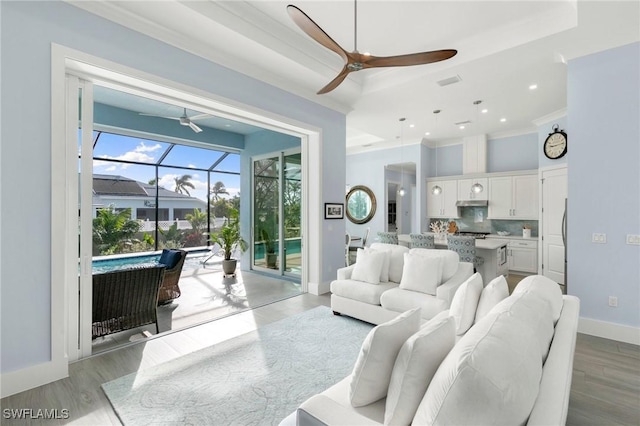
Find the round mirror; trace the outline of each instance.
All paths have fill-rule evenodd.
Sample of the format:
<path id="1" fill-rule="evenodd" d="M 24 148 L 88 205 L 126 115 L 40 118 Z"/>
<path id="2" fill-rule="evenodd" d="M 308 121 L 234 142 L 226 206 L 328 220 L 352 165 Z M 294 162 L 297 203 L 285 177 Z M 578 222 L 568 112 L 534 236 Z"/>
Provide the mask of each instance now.
<path id="1" fill-rule="evenodd" d="M 354 223 L 361 224 L 368 222 L 373 218 L 376 210 L 376 198 L 372 191 L 367 186 L 358 185 L 351 188 L 346 197 L 346 213 L 349 220 Z"/>

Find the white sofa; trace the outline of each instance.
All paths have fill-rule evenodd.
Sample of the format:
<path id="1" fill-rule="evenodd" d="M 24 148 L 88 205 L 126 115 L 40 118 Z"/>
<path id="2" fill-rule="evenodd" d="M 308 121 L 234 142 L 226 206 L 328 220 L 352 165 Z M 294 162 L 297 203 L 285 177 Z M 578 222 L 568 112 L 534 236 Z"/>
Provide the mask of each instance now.
<path id="1" fill-rule="evenodd" d="M 331 283 L 331 307 L 335 314 L 344 314 L 374 324 L 379 324 L 392 319 L 402 312 L 420 306 L 423 320 L 427 320 L 448 309 L 458 287 L 474 273 L 472 263 L 460 262 L 457 253 L 447 250 L 435 250 L 418 248 L 412 249 L 398 245 L 379 243 L 373 243 L 369 250 L 387 252 L 388 274 L 382 272 L 381 283 L 372 283 L 353 279 L 354 270 L 362 265 L 356 264 L 337 270 L 337 279 Z M 440 259 L 440 278 L 434 291 L 424 291 L 417 285 L 409 285 L 401 284 L 403 277 L 407 272 L 405 262 L 405 254 L 424 257 L 426 262 L 434 259 Z M 413 261 L 415 272 L 423 277 L 426 273 L 420 270 L 421 265 Z M 361 258 L 360 250 L 357 258 Z"/>
<path id="2" fill-rule="evenodd" d="M 465 283 L 452 308 L 464 311 L 458 314 L 455 323 L 473 318 L 474 324 L 453 343 L 450 312 L 444 312 L 425 324 L 403 343 L 392 366 L 382 363 L 369 370 L 372 376 L 392 367 L 391 378 L 387 375 L 388 395 L 367 404 L 354 404 L 354 393 L 361 380 L 362 364 L 376 357 L 381 358 L 392 353 L 388 348 L 398 344 L 390 341 L 375 341 L 376 336 L 382 336 L 379 327 L 397 327 L 401 319 L 405 324 L 412 313 L 407 312 L 387 323 L 375 327 L 365 341 L 353 373 L 335 385 L 305 401 L 283 424 L 312 425 L 371 425 L 394 424 L 431 425 L 480 425 L 489 424 L 520 425 L 561 425 L 566 423 L 580 301 L 575 296 L 562 296 L 558 284 L 542 276 L 529 276 L 519 283 L 512 295 L 501 300 L 496 283 L 504 286 L 499 277 L 484 288 L 478 298 L 477 288 Z M 422 347 L 431 352 L 422 352 L 415 366 L 435 364 L 435 373 L 401 368 L 407 366 L 407 347 L 416 347 L 416 336 L 428 334 Z M 412 385 L 403 389 L 414 393 L 398 394 L 398 383 Z M 393 336 L 406 331 L 389 329 L 386 336 Z M 368 386 L 376 386 L 375 378 L 369 377 Z M 416 381 L 419 376 L 422 384 L 416 387 Z M 444 354 L 436 354 L 439 346 Z M 429 326 L 441 334 L 433 333 Z"/>

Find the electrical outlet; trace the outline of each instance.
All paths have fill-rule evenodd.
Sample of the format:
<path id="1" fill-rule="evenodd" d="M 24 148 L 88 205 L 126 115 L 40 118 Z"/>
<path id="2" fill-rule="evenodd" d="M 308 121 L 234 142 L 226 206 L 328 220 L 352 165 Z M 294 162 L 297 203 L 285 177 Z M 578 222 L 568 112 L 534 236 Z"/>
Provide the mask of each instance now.
<path id="1" fill-rule="evenodd" d="M 640 235 L 628 234 L 627 233 L 626 240 L 626 244 L 633 245 L 640 245 Z"/>
<path id="2" fill-rule="evenodd" d="M 608 301 L 609 306 L 612 307 L 617 307 L 618 305 L 618 301 L 617 297 L 613 296 L 609 296 Z"/>
<path id="3" fill-rule="evenodd" d="M 592 242 L 595 243 L 603 244 L 606 243 L 606 234 L 602 233 L 593 233 L 592 236 Z"/>

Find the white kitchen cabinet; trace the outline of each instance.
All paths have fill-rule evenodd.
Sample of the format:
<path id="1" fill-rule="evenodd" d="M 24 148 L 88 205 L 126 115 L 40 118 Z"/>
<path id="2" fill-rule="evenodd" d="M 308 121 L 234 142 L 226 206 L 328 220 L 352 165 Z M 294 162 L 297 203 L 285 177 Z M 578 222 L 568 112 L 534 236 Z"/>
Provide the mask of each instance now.
<path id="1" fill-rule="evenodd" d="M 537 175 L 517 175 L 515 176 L 506 176 L 490 178 L 489 182 L 488 213 L 489 219 L 521 219 L 538 220 L 538 180 Z"/>
<path id="2" fill-rule="evenodd" d="M 508 247 L 508 255 L 509 271 L 520 272 L 537 273 L 538 266 L 537 257 L 538 250 L 537 249 L 537 241 L 519 240 L 514 240 L 509 242 Z"/>
<path id="3" fill-rule="evenodd" d="M 458 184 L 457 180 L 449 180 L 445 181 L 427 181 L 427 213 L 430 218 L 458 218 L 458 213 L 456 203 L 458 200 Z M 438 194 L 433 194 L 432 189 L 436 184 L 443 190 Z"/>
<path id="4" fill-rule="evenodd" d="M 477 179 L 462 179 L 458 180 L 458 198 L 461 200 L 488 200 L 488 195 L 489 191 L 488 186 L 488 178 L 479 178 Z M 482 186 L 483 190 L 479 193 L 475 193 L 472 188 L 477 182 Z"/>

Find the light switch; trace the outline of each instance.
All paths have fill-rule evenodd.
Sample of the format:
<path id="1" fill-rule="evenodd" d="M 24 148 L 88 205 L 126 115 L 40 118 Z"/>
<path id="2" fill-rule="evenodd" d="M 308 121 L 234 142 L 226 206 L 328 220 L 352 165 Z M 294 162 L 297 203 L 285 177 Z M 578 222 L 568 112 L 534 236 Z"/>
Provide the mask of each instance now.
<path id="1" fill-rule="evenodd" d="M 640 245 L 640 235 L 628 234 L 627 233 L 626 240 L 626 244 L 633 245 Z"/>
<path id="2" fill-rule="evenodd" d="M 592 242 L 595 243 L 603 244 L 606 243 L 606 234 L 602 233 L 593 233 L 592 236 Z"/>

